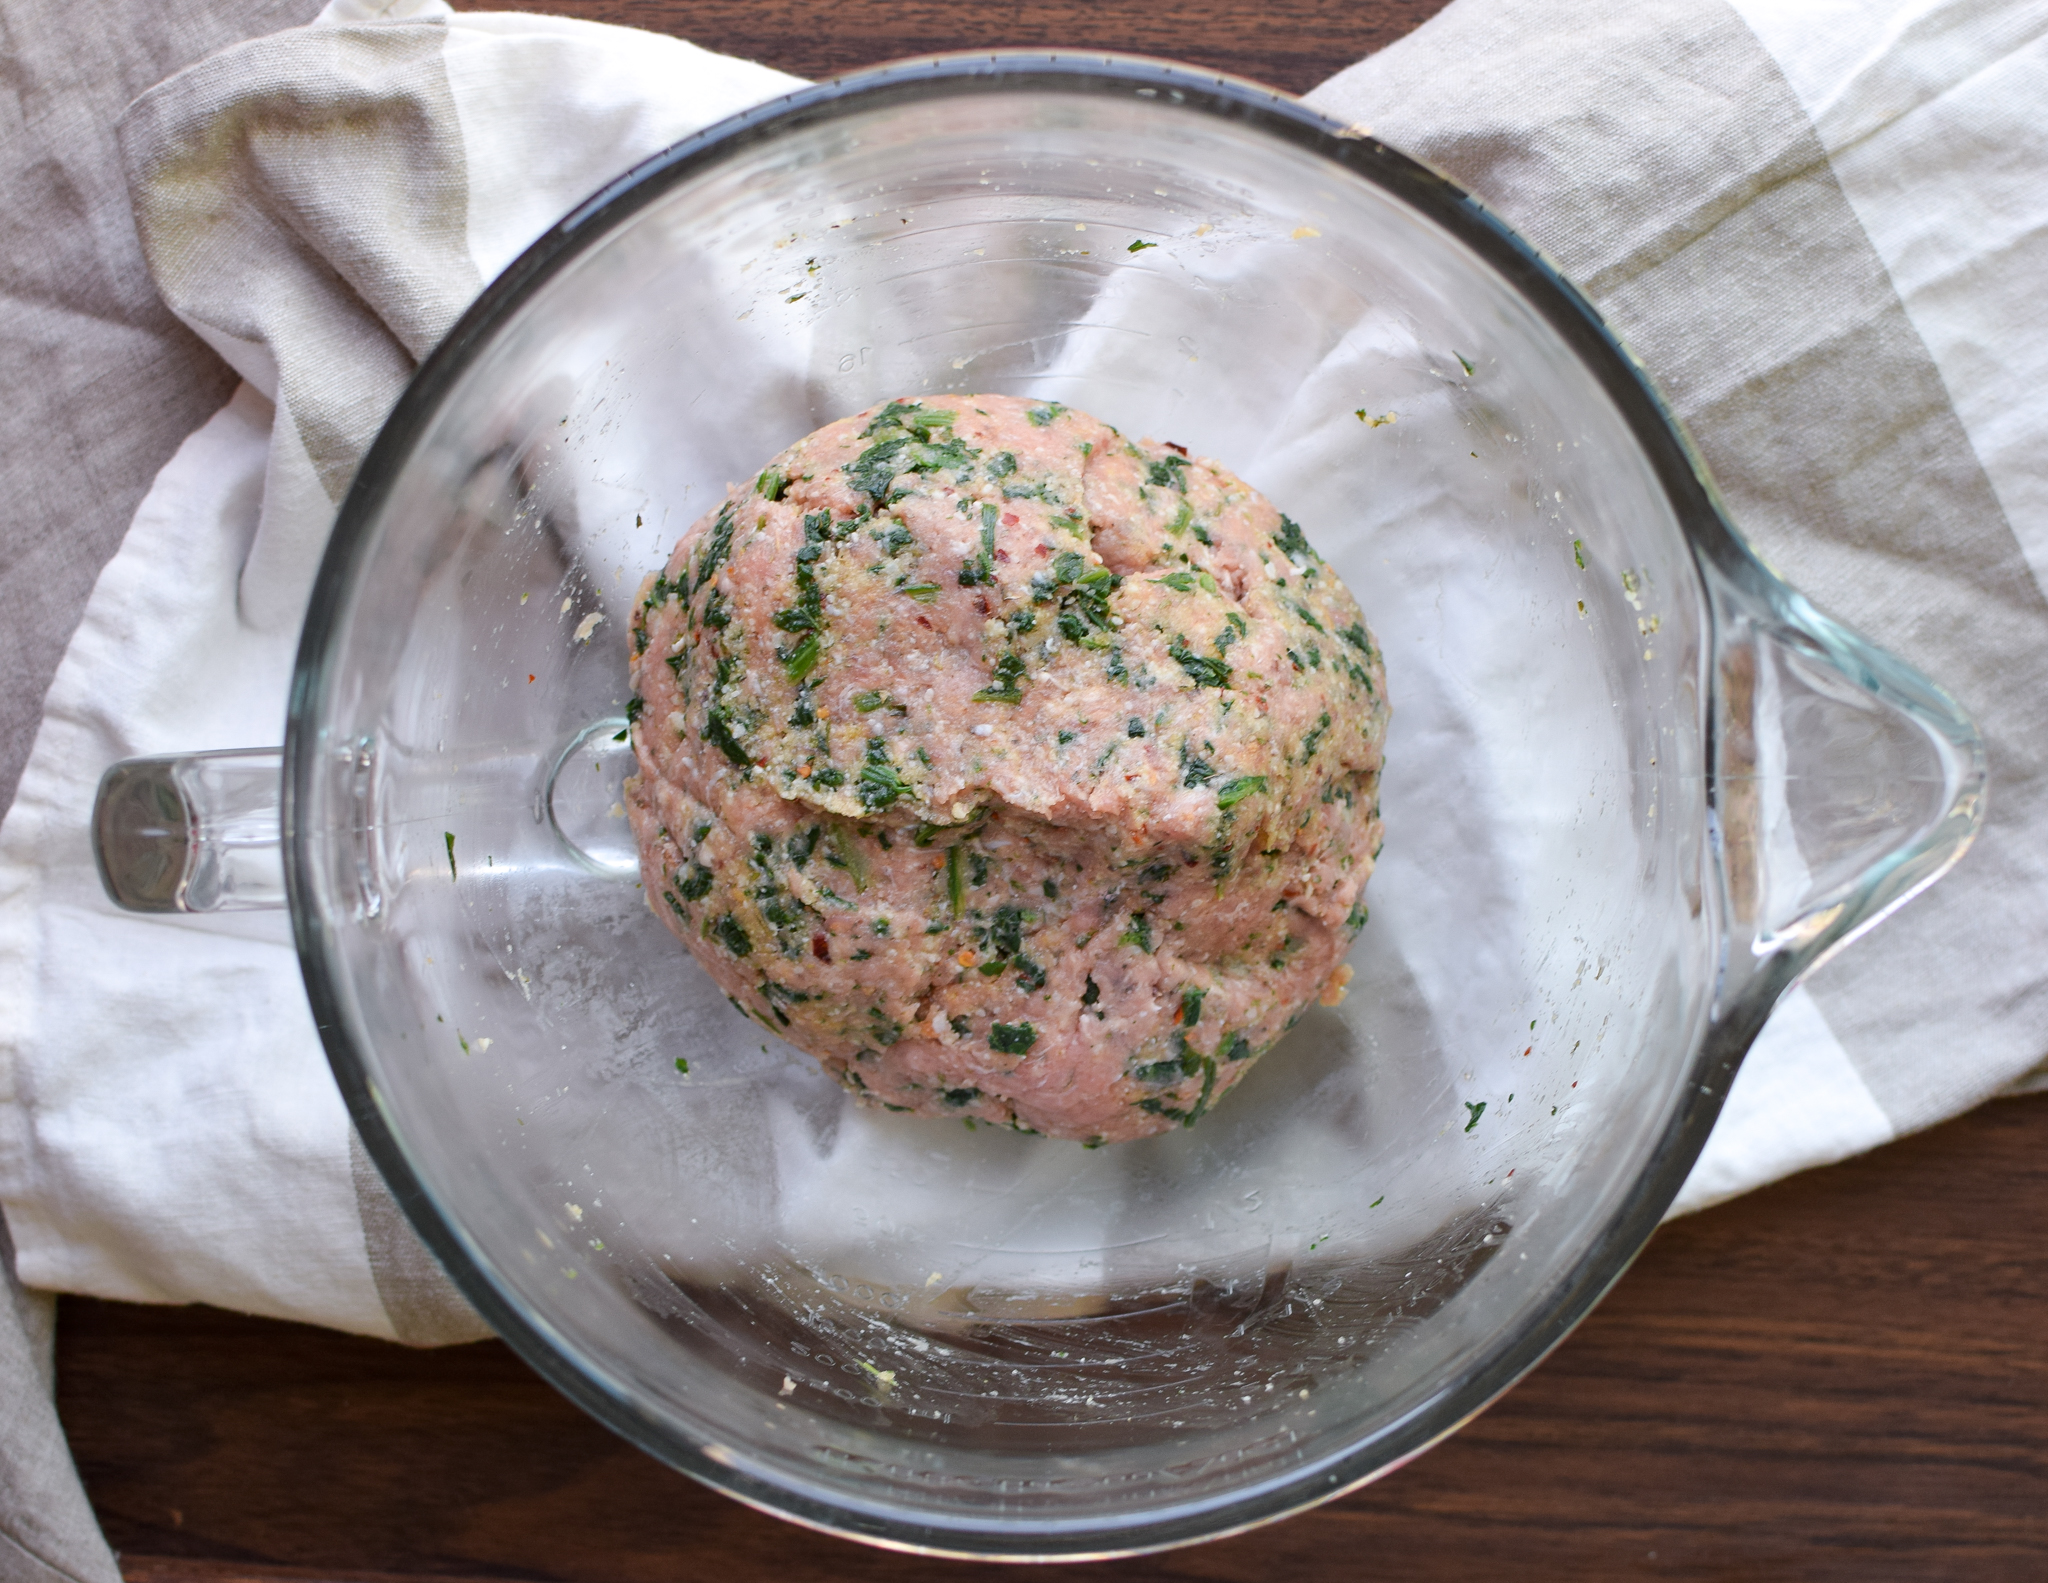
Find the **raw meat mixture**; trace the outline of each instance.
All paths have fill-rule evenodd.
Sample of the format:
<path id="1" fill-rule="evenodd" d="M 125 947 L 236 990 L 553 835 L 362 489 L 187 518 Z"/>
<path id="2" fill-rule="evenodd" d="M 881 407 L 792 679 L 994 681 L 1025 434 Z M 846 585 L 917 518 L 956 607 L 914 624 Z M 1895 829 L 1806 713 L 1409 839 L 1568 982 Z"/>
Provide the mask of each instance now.
<path id="1" fill-rule="evenodd" d="M 648 901 L 744 1013 L 808 1051 L 863 1100 L 929 1116 L 962 1116 L 1093 1144 L 1194 1124 L 1325 989 L 1338 993 L 1381 835 L 1377 792 L 1387 716 L 1382 659 L 1355 602 L 1294 522 L 1219 464 L 1121 434 L 1081 412 L 1012 397 L 959 395 L 889 402 L 811 433 L 686 532 L 634 611 L 631 720 L 639 773 L 626 787 Z"/>

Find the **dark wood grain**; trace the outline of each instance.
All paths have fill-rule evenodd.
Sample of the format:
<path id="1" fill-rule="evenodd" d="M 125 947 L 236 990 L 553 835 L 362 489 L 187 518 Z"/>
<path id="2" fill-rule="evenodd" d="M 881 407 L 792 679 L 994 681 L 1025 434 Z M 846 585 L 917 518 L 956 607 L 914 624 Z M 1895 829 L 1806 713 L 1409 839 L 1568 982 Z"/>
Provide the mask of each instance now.
<path id="1" fill-rule="evenodd" d="M 1229 72 L 1298 94 L 1409 31 L 1441 9 L 1446 0 L 1272 0 L 1242 6 L 1213 0 L 1005 0 L 977 5 L 945 0 L 553 0 L 544 3 L 458 0 L 458 9 L 542 10 L 669 33 L 805 77 L 820 78 L 907 55 L 1007 47 L 1134 53 L 1171 58 Z"/>
<path id="2" fill-rule="evenodd" d="M 1513 1393 L 1451 1440 L 1384 1482 L 1262 1533 L 1121 1564 L 1048 1568 L 1051 1578 L 1326 1583 L 1363 1577 L 1936 1580 L 2037 1579 L 2048 1574 L 2048 1204 L 2048 1098 L 2003 1102 L 1862 1159 L 1803 1176 L 1667 1228 L 1589 1321 Z M 91 1496 L 135 1583 L 249 1583 L 423 1576 L 617 1583 L 715 1576 L 730 1583 L 936 1583 L 987 1575 L 986 1567 L 897 1557 L 805 1532 L 752 1512 L 661 1468 L 572 1409 L 497 1343 L 427 1353 L 203 1309 L 157 1310 L 70 1300 L 60 1321 L 60 1401 Z"/>

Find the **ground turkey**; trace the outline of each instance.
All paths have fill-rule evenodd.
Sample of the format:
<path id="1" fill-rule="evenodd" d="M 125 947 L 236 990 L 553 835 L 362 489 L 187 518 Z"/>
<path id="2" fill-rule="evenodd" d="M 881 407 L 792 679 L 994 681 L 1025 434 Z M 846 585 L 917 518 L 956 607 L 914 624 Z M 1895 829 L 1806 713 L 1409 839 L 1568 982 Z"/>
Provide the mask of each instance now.
<path id="1" fill-rule="evenodd" d="M 892 401 L 809 434 L 685 534 L 635 608 L 630 715 L 639 770 L 626 795 L 650 903 L 742 1011 L 814 1055 L 854 1094 L 893 1110 L 971 1118 L 1088 1143 L 1121 1141 L 1198 1121 L 1327 986 L 1366 915 L 1362 895 L 1381 840 L 1378 793 L 1387 710 L 1381 657 L 1355 602 L 1294 523 L 1221 465 L 1120 433 L 1083 413 L 1005 395 Z"/>

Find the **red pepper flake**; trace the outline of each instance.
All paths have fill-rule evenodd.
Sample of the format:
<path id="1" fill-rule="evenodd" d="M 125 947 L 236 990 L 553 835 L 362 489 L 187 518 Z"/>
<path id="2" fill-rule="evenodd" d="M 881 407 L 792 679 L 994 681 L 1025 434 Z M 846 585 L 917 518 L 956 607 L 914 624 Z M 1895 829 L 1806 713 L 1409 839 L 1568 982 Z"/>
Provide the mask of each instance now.
<path id="1" fill-rule="evenodd" d="M 813 956 L 822 962 L 830 963 L 831 959 L 828 935 L 822 931 L 814 932 L 811 941 L 811 948 Z"/>
<path id="2" fill-rule="evenodd" d="M 998 547 L 994 552 L 996 560 L 1006 563 L 1010 560 L 1010 556 L 1005 549 Z"/>
<path id="3" fill-rule="evenodd" d="M 915 618 L 919 625 L 929 630 L 934 630 L 931 621 L 923 615 L 920 615 Z"/>
<path id="4" fill-rule="evenodd" d="M 1003 513 L 1000 519 L 1001 525 L 1007 527 L 1014 527 L 1018 525 L 1019 519 L 1015 513 Z"/>
<path id="5" fill-rule="evenodd" d="M 1163 443 L 1167 449 L 1176 453 L 1184 458 L 1188 457 L 1189 453 L 1186 447 L 1176 443 L 1168 441 Z"/>
<path id="6" fill-rule="evenodd" d="M 1039 543 L 1034 550 L 1034 554 L 1041 557 L 1049 556 L 1052 552 L 1051 545 L 1044 543 Z"/>
<path id="7" fill-rule="evenodd" d="M 536 675 L 530 673 L 527 679 L 530 685 L 536 681 Z"/>

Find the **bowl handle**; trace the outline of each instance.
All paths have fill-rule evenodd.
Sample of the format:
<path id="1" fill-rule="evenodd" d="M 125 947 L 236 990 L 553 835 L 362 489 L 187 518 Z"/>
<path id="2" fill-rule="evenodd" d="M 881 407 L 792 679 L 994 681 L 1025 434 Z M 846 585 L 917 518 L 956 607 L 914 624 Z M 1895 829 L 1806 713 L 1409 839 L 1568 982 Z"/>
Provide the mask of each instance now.
<path id="1" fill-rule="evenodd" d="M 1983 740 L 1955 700 L 1914 669 L 1833 620 L 1754 562 L 1710 574 L 1718 625 L 1711 796 L 1732 936 L 1750 943 L 1749 962 L 1728 961 L 1730 990 L 1764 970 L 1780 987 L 1808 971 L 1940 877 L 1962 856 L 1983 823 L 1986 768 Z"/>
<path id="2" fill-rule="evenodd" d="M 124 760 L 110 767 L 100 780 L 92 816 L 93 848 L 102 883 L 110 899 L 125 910 L 148 913 L 194 913 L 282 908 L 286 901 L 280 837 L 281 748 L 214 752 Z"/>

